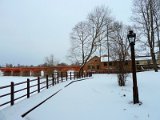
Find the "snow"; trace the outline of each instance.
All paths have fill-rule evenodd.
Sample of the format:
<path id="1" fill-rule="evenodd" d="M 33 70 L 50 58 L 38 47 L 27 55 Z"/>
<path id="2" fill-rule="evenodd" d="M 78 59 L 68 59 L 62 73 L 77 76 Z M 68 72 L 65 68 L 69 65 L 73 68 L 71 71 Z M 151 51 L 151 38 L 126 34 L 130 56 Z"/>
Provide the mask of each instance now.
<path id="1" fill-rule="evenodd" d="M 141 57 L 136 57 L 135 60 L 138 61 L 147 60 L 151 60 L 153 58 L 149 57 L 143 57 L 145 56 Z"/>
<path id="2" fill-rule="evenodd" d="M 108 62 L 108 56 L 103 56 L 105 57 L 101 57 L 101 62 Z"/>
<path id="3" fill-rule="evenodd" d="M 64 87 L 72 81 L 63 82 L 57 85 L 41 92 L 41 93 L 33 96 L 29 99 L 24 100 L 15 104 L 14 106 L 5 108 L 0 111 L 0 120 L 49 120 L 53 119 L 58 120 L 114 120 L 160 120 L 160 113 L 159 115 L 160 108 L 160 103 L 159 105 L 160 97 L 160 93 L 158 92 L 160 87 L 160 72 L 146 71 L 148 72 L 143 72 L 137 73 L 138 86 L 139 90 L 139 98 L 142 103 L 142 105 L 132 103 L 133 99 L 132 82 L 132 76 L 130 75 L 127 80 L 125 87 L 118 87 L 117 76 L 114 74 L 96 74 L 91 78 L 81 81 L 75 82 L 66 87 Z M 41 102 L 52 94 L 58 92 L 56 91 L 61 90 L 60 92 L 25 116 L 23 119 L 21 115 L 26 112 L 33 107 Z"/>
<path id="4" fill-rule="evenodd" d="M 3 73 L 0 69 L 0 76 L 3 76 Z"/>

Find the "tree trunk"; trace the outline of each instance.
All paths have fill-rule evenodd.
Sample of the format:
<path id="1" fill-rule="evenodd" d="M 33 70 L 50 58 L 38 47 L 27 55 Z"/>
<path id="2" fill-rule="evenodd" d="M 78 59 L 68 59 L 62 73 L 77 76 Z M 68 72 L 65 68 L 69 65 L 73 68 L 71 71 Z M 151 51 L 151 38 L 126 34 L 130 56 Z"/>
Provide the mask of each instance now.
<path id="1" fill-rule="evenodd" d="M 151 45 L 150 50 L 152 58 L 153 65 L 155 72 L 158 72 L 156 59 L 155 56 L 154 49 L 154 45 L 155 41 L 154 36 L 155 32 L 154 34 L 154 20 L 153 16 L 154 18 L 153 14 L 154 10 L 153 9 L 153 1 L 151 0 L 149 1 L 150 7 L 150 21 L 151 27 L 150 25 L 151 29 Z"/>
<path id="2" fill-rule="evenodd" d="M 155 72 L 158 72 L 157 63 L 155 56 L 154 50 L 151 48 L 150 50 L 152 59 L 153 65 L 153 69 L 154 67 Z"/>

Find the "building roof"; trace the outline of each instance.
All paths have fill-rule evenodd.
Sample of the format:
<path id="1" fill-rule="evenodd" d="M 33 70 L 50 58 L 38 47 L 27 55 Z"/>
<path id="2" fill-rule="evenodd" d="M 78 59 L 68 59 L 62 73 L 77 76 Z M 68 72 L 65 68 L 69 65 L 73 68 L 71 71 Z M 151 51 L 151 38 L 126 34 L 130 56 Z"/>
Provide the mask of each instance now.
<path id="1" fill-rule="evenodd" d="M 112 59 L 112 57 L 107 56 L 109 55 L 103 55 L 105 56 L 101 56 L 101 62 L 108 62 L 109 59 L 109 62 L 116 61 Z"/>
<path id="2" fill-rule="evenodd" d="M 101 58 L 101 62 L 108 62 L 108 56 L 102 56 Z"/>
<path id="3" fill-rule="evenodd" d="M 101 56 L 101 58 L 97 56 L 95 56 L 89 60 L 89 61 L 95 58 L 100 58 L 101 62 L 108 62 L 108 57 L 109 57 L 109 63 L 110 62 L 117 61 L 119 60 L 115 60 L 111 58 L 113 57 L 110 57 L 108 55 L 105 55 Z M 136 56 L 135 59 L 137 61 L 148 60 L 152 60 L 152 57 L 150 56 Z M 131 60 L 129 56 L 126 60 Z"/>
<path id="4" fill-rule="evenodd" d="M 138 60 L 140 61 L 143 60 L 151 60 L 153 58 L 150 56 L 136 56 L 135 60 L 139 61 Z"/>

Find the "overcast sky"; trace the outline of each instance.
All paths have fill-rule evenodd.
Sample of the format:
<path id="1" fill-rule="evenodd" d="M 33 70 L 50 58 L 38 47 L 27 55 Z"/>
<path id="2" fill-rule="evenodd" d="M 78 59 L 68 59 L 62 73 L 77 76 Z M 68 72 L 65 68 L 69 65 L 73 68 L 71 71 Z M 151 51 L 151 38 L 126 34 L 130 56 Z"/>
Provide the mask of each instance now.
<path id="1" fill-rule="evenodd" d="M 105 5 L 111 9 L 112 14 L 117 20 L 121 21 L 125 24 L 130 24 L 131 8 L 132 4 L 132 0 L 0 0 L 0 65 L 4 65 L 8 63 L 15 65 L 19 64 L 28 65 L 36 65 L 44 63 L 44 58 L 52 54 L 58 59 L 62 62 L 66 62 L 66 56 L 70 47 L 70 38 L 69 34 L 70 34 L 75 24 L 86 19 L 88 13 L 89 13 L 97 6 Z"/>

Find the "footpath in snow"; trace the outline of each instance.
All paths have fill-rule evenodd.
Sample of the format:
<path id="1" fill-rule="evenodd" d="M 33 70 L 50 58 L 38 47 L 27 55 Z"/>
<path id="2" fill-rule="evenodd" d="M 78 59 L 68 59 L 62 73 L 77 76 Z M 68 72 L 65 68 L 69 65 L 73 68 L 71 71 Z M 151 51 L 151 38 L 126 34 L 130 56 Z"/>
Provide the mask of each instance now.
<path id="1" fill-rule="evenodd" d="M 160 93 L 158 92 L 160 87 L 160 72 L 156 73 L 151 71 L 152 72 L 148 72 L 138 73 L 137 75 L 140 101 L 144 104 L 140 105 L 137 104 L 135 106 L 132 102 L 133 98 L 132 97 L 133 93 L 132 88 L 132 76 L 128 77 L 127 82 L 125 87 L 119 87 L 117 81 L 116 75 L 112 74 L 101 74 L 93 75 L 93 78 L 73 83 L 66 87 L 65 86 L 69 83 L 62 83 L 43 91 L 42 93 L 33 96 L 29 99 L 24 100 L 16 104 L 12 107 L 8 107 L 0 111 L 0 120 L 160 120 L 160 113 L 159 115 L 160 108 L 160 103 L 159 105 L 160 97 Z M 20 116 L 24 113 L 60 89 L 62 90 L 57 94 L 38 107 L 28 114 L 23 118 Z"/>

